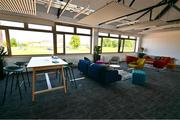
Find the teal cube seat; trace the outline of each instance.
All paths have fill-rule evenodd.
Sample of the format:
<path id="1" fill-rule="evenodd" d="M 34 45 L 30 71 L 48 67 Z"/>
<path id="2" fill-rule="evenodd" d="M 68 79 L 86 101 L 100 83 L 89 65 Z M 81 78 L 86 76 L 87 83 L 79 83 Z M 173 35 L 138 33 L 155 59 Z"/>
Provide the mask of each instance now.
<path id="1" fill-rule="evenodd" d="M 144 71 L 140 70 L 133 70 L 132 73 L 132 82 L 133 84 L 144 85 L 145 83 L 146 77 L 146 73 Z"/>

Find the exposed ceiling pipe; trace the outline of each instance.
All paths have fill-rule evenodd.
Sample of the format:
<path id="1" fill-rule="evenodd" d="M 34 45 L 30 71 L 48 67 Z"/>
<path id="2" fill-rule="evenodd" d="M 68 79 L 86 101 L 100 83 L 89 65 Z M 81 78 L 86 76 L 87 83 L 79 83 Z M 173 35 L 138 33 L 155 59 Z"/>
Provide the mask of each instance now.
<path id="1" fill-rule="evenodd" d="M 72 0 L 69 0 L 64 7 L 60 13 L 59 12 L 58 18 L 62 15 L 68 6 L 69 4 Z"/>
<path id="2" fill-rule="evenodd" d="M 173 4 L 173 8 L 177 10 L 179 12 L 180 12 L 180 8 L 178 6 L 174 5 Z"/>
<path id="3" fill-rule="evenodd" d="M 169 11 L 172 5 L 173 6 L 176 2 L 177 4 L 178 0 L 171 0 L 165 8 L 156 16 L 154 20 L 155 20 L 159 19 Z"/>
<path id="4" fill-rule="evenodd" d="M 159 7 L 163 5 L 169 4 L 171 2 L 166 2 L 162 1 L 157 4 L 153 6 L 146 8 L 140 10 L 126 15 L 122 16 L 109 20 L 106 21 L 99 24 L 99 25 L 106 24 L 108 22 L 116 20 L 126 16 L 128 17 L 129 16 L 139 13 L 152 9 L 157 8 L 155 7 Z"/>
<path id="5" fill-rule="evenodd" d="M 173 23 L 179 23 L 180 21 L 180 19 L 173 19 L 175 20 L 170 20 L 165 22 L 171 23 L 175 22 Z"/>
<path id="6" fill-rule="evenodd" d="M 87 7 L 83 9 L 72 18 L 75 19 L 81 14 L 85 12 L 89 9 L 90 6 L 88 5 Z"/>
<path id="7" fill-rule="evenodd" d="M 132 6 L 135 1 L 136 0 L 132 0 L 132 1 L 129 6 L 130 8 Z"/>
<path id="8" fill-rule="evenodd" d="M 136 29 L 140 28 L 144 28 L 152 26 L 161 25 L 166 25 L 167 23 L 167 22 L 159 20 L 155 20 L 157 21 L 147 21 L 135 24 L 128 26 L 124 26 L 118 29 L 118 30 L 125 31 Z"/>
<path id="9" fill-rule="evenodd" d="M 52 2 L 52 0 L 49 0 L 49 2 L 47 10 L 47 15 L 49 13 Z"/>
<path id="10" fill-rule="evenodd" d="M 112 21 L 107 22 L 106 24 L 110 24 L 118 21 L 124 20 L 128 18 L 126 15 L 125 17 Z"/>
<path id="11" fill-rule="evenodd" d="M 144 16 L 151 11 L 149 10 L 148 10 L 145 12 L 137 18 L 134 20 L 138 20 Z"/>

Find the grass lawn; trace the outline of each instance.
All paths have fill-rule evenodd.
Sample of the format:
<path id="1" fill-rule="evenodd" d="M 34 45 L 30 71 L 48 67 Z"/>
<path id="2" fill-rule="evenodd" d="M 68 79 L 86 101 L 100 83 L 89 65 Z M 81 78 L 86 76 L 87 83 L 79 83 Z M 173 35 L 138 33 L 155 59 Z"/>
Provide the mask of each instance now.
<path id="1" fill-rule="evenodd" d="M 90 48 L 85 47 L 82 47 L 74 49 L 72 48 L 66 48 L 66 53 L 90 53 Z"/>
<path id="2" fill-rule="evenodd" d="M 53 49 L 48 50 L 48 47 L 39 47 L 35 46 L 31 47 L 30 46 L 28 47 L 22 47 L 24 48 L 16 47 L 11 47 L 12 53 L 12 55 L 31 55 L 46 54 L 53 54 Z M 66 53 L 89 53 L 90 51 L 90 49 L 86 47 L 81 47 L 79 48 L 74 49 L 72 48 L 66 48 Z M 103 47 L 102 52 L 117 52 L 118 50 L 118 48 L 107 47 Z M 126 47 L 124 48 L 124 52 L 134 52 L 134 48 Z M 59 48 L 57 49 L 58 53 L 62 53 L 62 48 Z"/>
<path id="3" fill-rule="evenodd" d="M 117 48 L 109 47 L 103 47 L 102 50 L 102 52 L 118 52 L 118 48 L 116 47 Z"/>
<path id="4" fill-rule="evenodd" d="M 32 46 L 34 47 L 22 47 L 24 48 L 16 47 L 11 47 L 12 53 L 12 55 L 31 55 L 46 54 L 53 54 L 53 50 L 48 50 L 48 47 L 36 47 Z M 86 47 L 83 47 L 75 49 L 71 48 L 66 48 L 66 53 L 90 53 L 90 49 Z M 59 48 L 57 49 L 58 53 L 62 53 L 62 48 Z"/>
<path id="5" fill-rule="evenodd" d="M 124 52 L 134 52 L 134 48 L 130 47 L 124 47 Z"/>
<path id="6" fill-rule="evenodd" d="M 108 47 L 103 47 L 102 50 L 102 52 L 117 52 L 118 50 L 117 46 L 116 48 Z M 124 52 L 134 52 L 134 48 L 130 47 L 124 47 Z"/>
<path id="7" fill-rule="evenodd" d="M 48 50 L 48 48 L 46 47 L 33 47 L 35 46 L 31 47 L 29 46 L 27 47 L 22 47 L 24 48 L 16 47 L 11 47 L 12 53 L 12 55 L 31 55 L 46 54 L 53 54 L 53 50 Z"/>

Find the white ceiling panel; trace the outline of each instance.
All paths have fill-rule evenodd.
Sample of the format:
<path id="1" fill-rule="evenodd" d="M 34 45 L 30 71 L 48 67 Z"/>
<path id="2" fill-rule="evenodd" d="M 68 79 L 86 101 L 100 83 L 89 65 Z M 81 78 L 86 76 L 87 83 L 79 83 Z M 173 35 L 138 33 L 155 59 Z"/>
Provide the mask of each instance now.
<path id="1" fill-rule="evenodd" d="M 115 2 L 111 2 L 111 3 L 107 5 L 103 8 L 99 10 L 80 20 L 79 23 L 94 25 L 98 25 L 98 24 L 107 20 L 108 20 L 121 16 L 125 15 L 129 13 L 134 12 L 134 10 L 128 8 L 123 5 L 119 4 Z"/>

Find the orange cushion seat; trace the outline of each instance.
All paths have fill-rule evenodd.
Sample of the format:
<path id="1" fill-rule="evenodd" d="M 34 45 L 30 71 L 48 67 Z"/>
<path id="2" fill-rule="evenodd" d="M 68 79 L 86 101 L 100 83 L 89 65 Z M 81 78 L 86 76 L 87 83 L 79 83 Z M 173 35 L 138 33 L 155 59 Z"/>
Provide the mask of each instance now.
<path id="1" fill-rule="evenodd" d="M 176 68 L 176 64 L 170 63 L 168 63 L 166 67 L 169 69 L 175 69 Z"/>

